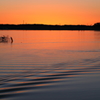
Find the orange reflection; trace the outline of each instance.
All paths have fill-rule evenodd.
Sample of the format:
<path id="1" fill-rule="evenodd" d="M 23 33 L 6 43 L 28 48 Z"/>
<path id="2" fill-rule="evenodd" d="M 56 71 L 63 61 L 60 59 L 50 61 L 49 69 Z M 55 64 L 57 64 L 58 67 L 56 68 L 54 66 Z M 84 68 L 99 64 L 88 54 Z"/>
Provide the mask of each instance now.
<path id="1" fill-rule="evenodd" d="M 81 32 L 73 31 L 75 32 L 67 31 L 41 31 L 43 32 L 39 31 L 31 31 L 27 32 L 27 30 L 24 35 L 24 32 L 22 36 L 21 34 L 17 41 L 22 41 L 22 43 L 29 43 L 26 48 L 29 49 L 33 49 L 31 48 L 36 49 L 56 49 L 71 50 L 75 49 L 77 50 L 88 49 L 86 48 L 91 49 L 95 49 L 95 45 L 96 46 L 94 42 L 93 43 L 94 39 L 94 34 L 90 33 L 92 32 L 87 32 L 87 34 Z"/>
<path id="2" fill-rule="evenodd" d="M 95 42 L 100 40 L 96 38 L 97 36 L 98 35 L 93 33 L 95 32 L 91 31 L 86 31 L 88 32 L 82 31 L 3 31 L 2 30 L 1 35 L 5 34 L 6 35 L 12 36 L 14 40 L 14 43 L 21 43 L 18 45 L 16 44 L 16 48 L 20 48 L 33 49 L 47 49 L 54 50 L 52 49 L 67 50 L 83 50 L 99 48 L 96 44 Z"/>
<path id="3" fill-rule="evenodd" d="M 0 49 L 0 52 L 2 52 L 1 57 L 1 63 L 2 63 L 8 60 L 6 59 L 11 59 L 15 58 L 15 61 L 19 62 L 19 65 L 26 67 L 25 66 L 30 63 L 29 67 L 30 65 L 30 68 L 32 63 L 36 64 L 33 66 L 44 66 L 47 64 L 49 64 L 70 61 L 78 59 L 92 58 L 93 57 L 98 56 L 99 52 L 97 51 L 100 50 L 99 41 L 99 39 L 94 35 L 98 35 L 93 33 L 95 32 L 93 31 L 1 31 L 2 35 L 4 34 L 7 35 L 9 34 L 9 36 L 13 37 L 14 41 L 15 42 L 11 45 L 1 45 L 2 49 Z M 6 54 L 13 54 L 10 56 L 3 56 Z M 20 63 L 22 60 L 26 65 Z M 3 48 L 7 48 L 7 52 L 5 49 Z M 24 62 L 25 61 L 27 62 Z"/>

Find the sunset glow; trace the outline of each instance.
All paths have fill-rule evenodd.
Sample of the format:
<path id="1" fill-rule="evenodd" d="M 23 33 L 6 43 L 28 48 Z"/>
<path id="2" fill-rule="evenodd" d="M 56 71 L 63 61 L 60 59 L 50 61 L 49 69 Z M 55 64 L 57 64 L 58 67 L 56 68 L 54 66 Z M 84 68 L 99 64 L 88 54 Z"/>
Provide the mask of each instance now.
<path id="1" fill-rule="evenodd" d="M 22 1 L 18 0 L 4 0 L 0 1 L 0 24 L 34 24 L 62 24 L 60 25 L 67 24 L 78 24 L 93 25 L 95 23 L 100 21 L 100 8 L 99 3 L 100 5 L 100 0 L 74 0 L 76 1 L 70 0 L 36 0 L 38 1 L 30 0 L 26 0 Z"/>

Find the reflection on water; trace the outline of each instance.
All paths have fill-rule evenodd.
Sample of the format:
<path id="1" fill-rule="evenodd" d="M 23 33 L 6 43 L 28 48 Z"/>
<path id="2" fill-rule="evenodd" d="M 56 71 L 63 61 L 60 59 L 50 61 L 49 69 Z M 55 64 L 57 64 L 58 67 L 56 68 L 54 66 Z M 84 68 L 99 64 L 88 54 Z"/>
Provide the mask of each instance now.
<path id="1" fill-rule="evenodd" d="M 76 93 L 81 93 L 81 100 L 86 100 L 86 98 L 87 92 L 91 90 L 90 95 L 89 93 L 87 97 L 88 99 L 87 100 L 96 98 L 96 100 L 99 100 L 100 97 L 97 92 L 100 88 L 99 84 L 100 84 L 99 78 L 100 78 L 100 46 L 100 32 L 90 31 L 0 31 L 0 35 L 9 35 L 13 37 L 14 38 L 14 42 L 12 45 L 8 43 L 9 44 L 0 44 L 0 95 L 1 93 L 0 98 L 5 100 L 6 99 L 19 100 L 23 98 L 23 100 L 27 100 L 27 98 L 31 98 L 33 99 L 40 100 L 40 98 L 44 100 L 45 99 L 46 100 L 50 98 L 52 99 L 56 98 L 57 100 L 61 100 L 61 98 L 66 99 L 73 100 L 73 98 L 79 100 L 78 96 L 74 91 L 78 91 Z M 91 84 L 90 88 L 82 88 L 85 87 L 89 87 L 88 84 Z M 95 95 L 92 95 L 92 94 L 94 90 L 95 90 Z M 32 93 L 39 93 L 37 94 L 39 95 L 32 95 L 34 94 Z M 49 95 L 50 92 L 52 96 L 52 97 L 47 95 Z M 69 95 L 65 95 L 63 94 L 68 93 Z M 29 94 L 32 94 L 31 97 L 30 96 Z"/>

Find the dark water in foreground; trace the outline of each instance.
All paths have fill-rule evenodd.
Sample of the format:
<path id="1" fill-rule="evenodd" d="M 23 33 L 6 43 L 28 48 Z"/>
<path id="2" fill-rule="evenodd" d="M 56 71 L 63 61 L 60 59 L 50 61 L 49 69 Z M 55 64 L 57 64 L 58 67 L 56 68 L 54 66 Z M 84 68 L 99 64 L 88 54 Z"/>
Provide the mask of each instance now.
<path id="1" fill-rule="evenodd" d="M 0 99 L 3 100 L 56 100 L 60 100 L 64 99 L 69 100 L 100 100 L 100 31 L 0 31 L 0 36 L 3 35 L 8 35 L 12 37 L 13 37 L 14 41 L 11 45 L 11 43 L 0 43 Z"/>

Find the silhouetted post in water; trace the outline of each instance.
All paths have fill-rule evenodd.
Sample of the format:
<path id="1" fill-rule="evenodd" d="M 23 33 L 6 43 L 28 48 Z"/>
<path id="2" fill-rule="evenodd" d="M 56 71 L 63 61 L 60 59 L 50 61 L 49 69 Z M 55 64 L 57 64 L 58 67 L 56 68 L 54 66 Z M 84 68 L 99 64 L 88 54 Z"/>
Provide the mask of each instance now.
<path id="1" fill-rule="evenodd" d="M 11 41 L 11 43 L 13 43 L 13 39 L 14 38 L 10 37 Z"/>

